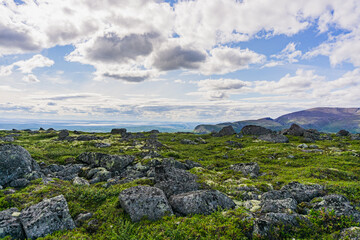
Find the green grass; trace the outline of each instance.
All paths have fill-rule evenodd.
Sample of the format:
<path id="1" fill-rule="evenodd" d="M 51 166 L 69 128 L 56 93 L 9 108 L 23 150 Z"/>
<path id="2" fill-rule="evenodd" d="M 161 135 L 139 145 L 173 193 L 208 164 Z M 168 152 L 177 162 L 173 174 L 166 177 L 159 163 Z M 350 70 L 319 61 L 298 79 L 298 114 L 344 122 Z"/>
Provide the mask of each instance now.
<path id="1" fill-rule="evenodd" d="M 316 183 L 325 185 L 328 193 L 337 193 L 345 195 L 353 204 L 360 205 L 360 187 L 358 183 L 360 176 L 360 141 L 352 141 L 348 138 L 339 138 L 333 135 L 333 140 L 319 141 L 313 144 L 317 145 L 323 152 L 305 152 L 297 147 L 303 140 L 298 137 L 290 137 L 290 142 L 285 144 L 276 144 L 259 141 L 251 137 L 244 137 L 239 139 L 234 136 L 218 138 L 207 135 L 200 135 L 208 144 L 186 145 L 179 143 L 183 139 L 189 139 L 195 142 L 199 135 L 188 134 L 160 133 L 157 139 L 166 146 L 157 152 L 165 157 L 172 157 L 179 161 L 191 160 L 202 164 L 204 168 L 196 168 L 191 170 L 205 186 L 222 191 L 235 200 L 241 200 L 242 196 L 236 189 L 241 183 L 254 186 L 263 191 L 280 188 L 291 181 L 298 181 L 302 183 Z M 96 219 L 98 223 L 90 227 L 86 223 L 82 226 L 71 231 L 61 231 L 48 236 L 42 239 L 247 239 L 252 228 L 253 222 L 246 210 L 240 207 L 234 210 L 223 212 L 216 212 L 208 216 L 202 216 L 198 215 L 186 217 L 171 216 L 155 222 L 144 220 L 139 223 L 132 223 L 129 218 L 119 206 L 118 196 L 121 191 L 132 186 L 149 184 L 145 181 L 139 180 L 130 183 L 115 185 L 105 189 L 101 183 L 85 187 L 75 187 L 70 182 L 57 180 L 45 186 L 40 180 L 35 180 L 27 187 L 11 195 L 4 195 L 4 190 L 0 190 L 0 211 L 12 207 L 17 207 L 21 209 L 51 197 L 63 194 L 67 199 L 71 216 L 76 217 L 79 213 L 94 212 L 92 220 Z M 83 152 L 99 152 L 111 154 L 129 154 L 137 156 L 142 150 L 134 145 L 144 145 L 146 139 L 138 139 L 136 144 L 132 141 L 128 142 L 119 142 L 120 136 L 103 133 L 98 135 L 107 139 L 85 142 L 78 142 L 56 141 L 57 135 L 53 133 L 32 134 L 24 132 L 14 143 L 25 147 L 37 162 L 63 164 L 76 161 L 76 157 Z M 333 216 L 318 212 L 312 212 L 311 218 L 312 225 L 305 225 L 300 229 L 291 230 L 292 236 L 288 236 L 286 232 L 279 229 L 279 238 L 295 237 L 305 239 L 331 239 L 332 234 L 338 232 L 340 228 L 356 225 L 349 219 L 338 219 Z M 229 170 L 230 165 L 240 162 L 257 162 L 265 175 L 255 179 L 250 179 L 240 173 Z M 93 145 L 97 142 L 112 143 L 110 148 L 97 148 Z M 241 143 L 244 148 L 235 148 L 225 143 L 230 140 Z M 144 163 L 148 161 L 137 157 L 135 161 Z M 0 131 L 0 137 L 9 134 L 4 131 Z"/>

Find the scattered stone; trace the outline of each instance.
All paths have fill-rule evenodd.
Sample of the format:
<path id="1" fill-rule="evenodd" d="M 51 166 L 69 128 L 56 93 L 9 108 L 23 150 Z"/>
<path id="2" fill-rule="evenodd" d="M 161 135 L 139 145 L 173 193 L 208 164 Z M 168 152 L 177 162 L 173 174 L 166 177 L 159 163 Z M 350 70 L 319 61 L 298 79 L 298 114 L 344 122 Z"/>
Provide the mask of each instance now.
<path id="1" fill-rule="evenodd" d="M 219 209 L 230 209 L 236 206 L 234 202 L 228 197 L 222 193 L 216 190 L 200 190 L 198 191 L 194 191 L 172 196 L 169 201 L 171 205 L 175 212 L 181 215 L 186 216 L 192 214 L 200 214 L 207 215 L 212 213 Z"/>
<path id="2" fill-rule="evenodd" d="M 241 143 L 234 141 L 226 141 L 225 143 L 233 147 L 239 148 L 243 148 L 243 145 Z"/>
<path id="3" fill-rule="evenodd" d="M 73 185 L 85 186 L 89 186 L 90 185 L 88 181 L 86 179 L 78 177 L 75 177 L 73 180 Z"/>
<path id="4" fill-rule="evenodd" d="M 104 148 L 111 147 L 111 144 L 109 143 L 95 143 L 94 146 L 98 148 Z"/>
<path id="5" fill-rule="evenodd" d="M 19 218 L 18 219 L 19 214 L 19 210 L 16 208 L 11 208 L 0 212 L 0 238 L 4 238 L 8 236 L 9 236 L 13 239 L 25 239 L 25 235 Z"/>
<path id="6" fill-rule="evenodd" d="M 341 131 L 337 132 L 336 136 L 341 137 L 349 136 L 351 134 L 346 130 L 339 130 Z"/>
<path id="7" fill-rule="evenodd" d="M 63 195 L 58 196 L 50 199 L 46 199 L 39 203 L 35 205 L 29 207 L 25 209 L 21 212 L 20 219 L 27 238 L 34 239 L 45 236 L 59 230 L 70 230 L 75 228 L 75 224 L 69 213 L 68 205 Z"/>
<path id="8" fill-rule="evenodd" d="M 89 212 L 87 213 L 82 213 L 77 216 L 75 220 L 75 223 L 77 227 L 79 227 L 84 224 L 87 220 L 91 219 L 93 215 L 94 214 Z"/>
<path id="9" fill-rule="evenodd" d="M 101 137 L 93 136 L 86 135 L 82 135 L 76 138 L 77 141 L 88 141 L 97 140 L 101 140 L 105 138 Z"/>
<path id="10" fill-rule="evenodd" d="M 185 160 L 185 163 L 188 170 L 189 170 L 196 167 L 203 167 L 201 164 L 190 160 Z"/>
<path id="11" fill-rule="evenodd" d="M 304 202 L 310 202 L 313 198 L 323 196 L 325 195 L 324 188 L 323 186 L 317 184 L 309 185 L 304 185 L 298 182 L 294 181 L 285 186 L 280 189 L 282 190 L 289 191 L 294 199 L 299 203 Z"/>
<path id="12" fill-rule="evenodd" d="M 9 142 L 14 142 L 15 141 L 14 137 L 11 137 L 8 136 L 4 137 L 0 137 L 0 141 Z"/>
<path id="13" fill-rule="evenodd" d="M 58 140 L 66 140 L 67 138 L 68 136 L 69 138 L 69 131 L 67 130 L 61 130 L 58 135 Z"/>
<path id="14" fill-rule="evenodd" d="M 241 133 L 245 135 L 253 135 L 258 136 L 271 134 L 274 132 L 271 130 L 260 126 L 252 125 L 247 125 L 242 128 Z"/>
<path id="15" fill-rule="evenodd" d="M 310 147 L 306 144 L 304 143 L 297 146 L 299 148 L 306 149 Z"/>
<path id="16" fill-rule="evenodd" d="M 188 139 L 183 139 L 179 142 L 182 144 L 193 145 L 197 145 L 198 143 Z"/>
<path id="17" fill-rule="evenodd" d="M 199 137 L 195 140 L 199 143 L 202 144 L 207 144 L 207 143 L 203 138 Z"/>
<path id="18" fill-rule="evenodd" d="M 165 165 L 155 166 L 155 183 L 156 181 L 155 187 L 159 188 L 164 191 L 165 195 L 168 197 L 179 194 L 199 190 L 200 184 L 196 182 L 197 176 L 188 172 L 184 170 Z"/>
<path id="19" fill-rule="evenodd" d="M 165 146 L 159 141 L 155 139 L 157 138 L 149 138 L 148 140 L 147 138 L 145 145 L 141 148 L 146 149 L 152 149 L 157 150 L 162 148 Z"/>
<path id="20" fill-rule="evenodd" d="M 123 209 L 129 214 L 132 221 L 137 222 L 144 218 L 155 221 L 160 219 L 164 216 L 174 214 L 169 204 L 163 191 L 155 187 L 143 186 L 137 186 L 125 190 L 120 193 L 119 198 L 120 204 Z"/>
<path id="21" fill-rule="evenodd" d="M 20 146 L 14 145 L 4 144 L 0 144 L 0 185 L 6 185 L 13 181 L 23 177 L 27 174 L 31 173 L 33 171 L 39 171 L 40 169 L 39 165 L 31 158 L 31 156 L 27 150 Z"/>
<path id="22" fill-rule="evenodd" d="M 92 167 L 101 167 L 105 168 L 109 171 L 113 172 L 117 171 L 120 172 L 133 162 L 135 158 L 133 156 L 127 155 L 112 155 L 100 153 L 89 152 L 85 152 L 85 153 L 80 154 L 77 159 L 79 161 L 89 165 Z"/>
<path id="23" fill-rule="evenodd" d="M 245 176 L 250 175 L 251 178 L 257 178 L 260 174 L 260 168 L 258 164 L 259 163 L 253 162 L 249 162 L 251 163 L 241 163 L 235 164 L 230 166 L 230 169 L 235 171 L 238 172 L 242 172 Z"/>
<path id="24" fill-rule="evenodd" d="M 274 133 L 272 133 L 270 134 L 262 135 L 258 136 L 258 139 L 264 141 L 275 143 L 288 143 L 289 141 L 289 140 L 286 136 Z"/>
<path id="25" fill-rule="evenodd" d="M 227 127 L 223 127 L 219 132 L 214 134 L 213 136 L 215 137 L 219 137 L 230 136 L 236 134 L 236 133 L 232 126 L 225 126 Z"/>
<path id="26" fill-rule="evenodd" d="M 335 215 L 338 216 L 342 216 L 353 217 L 356 222 L 360 222 L 360 212 L 357 211 L 355 207 L 351 205 L 351 204 L 347 198 L 341 195 L 334 194 L 332 195 L 328 195 L 321 198 L 319 199 L 322 201 L 314 203 L 313 208 L 313 209 L 318 210 L 325 209 L 326 212 L 334 211 Z"/>

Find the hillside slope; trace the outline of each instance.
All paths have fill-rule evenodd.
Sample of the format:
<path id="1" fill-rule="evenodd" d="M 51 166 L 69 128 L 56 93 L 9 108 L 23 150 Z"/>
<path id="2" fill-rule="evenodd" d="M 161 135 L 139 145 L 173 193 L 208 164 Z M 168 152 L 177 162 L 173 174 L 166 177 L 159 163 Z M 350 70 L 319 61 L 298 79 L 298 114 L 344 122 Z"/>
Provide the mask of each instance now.
<path id="1" fill-rule="evenodd" d="M 255 125 L 265 127 L 274 130 L 279 130 L 287 128 L 292 124 L 295 123 L 307 129 L 311 128 L 326 132 L 336 132 L 342 129 L 345 129 L 353 133 L 360 132 L 360 108 L 314 108 L 306 110 L 291 113 L 281 116 L 275 119 L 267 118 L 256 120 L 248 120 L 229 123 L 222 123 L 214 125 L 197 125 L 194 132 L 199 133 L 209 133 L 215 131 L 219 131 L 222 127 L 231 125 L 238 133 L 244 125 Z"/>

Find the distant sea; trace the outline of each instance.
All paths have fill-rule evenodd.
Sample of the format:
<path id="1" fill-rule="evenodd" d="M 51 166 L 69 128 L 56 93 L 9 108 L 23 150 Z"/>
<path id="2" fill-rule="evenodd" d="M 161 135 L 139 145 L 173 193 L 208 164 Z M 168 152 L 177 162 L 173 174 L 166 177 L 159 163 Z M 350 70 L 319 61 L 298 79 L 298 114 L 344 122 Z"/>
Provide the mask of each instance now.
<path id="1" fill-rule="evenodd" d="M 32 119 L 0 119 L 0 130 L 9 130 L 13 129 L 22 130 L 26 129 L 37 130 L 41 127 L 45 129 L 52 128 L 56 130 L 60 130 L 64 129 L 71 130 L 75 130 L 87 132 L 110 132 L 114 128 L 126 128 L 130 132 L 138 132 L 149 131 L 155 129 L 161 132 L 192 132 L 197 125 L 202 123 L 190 122 L 123 122 L 110 121 L 66 120 L 48 120 L 38 119 L 40 120 Z"/>

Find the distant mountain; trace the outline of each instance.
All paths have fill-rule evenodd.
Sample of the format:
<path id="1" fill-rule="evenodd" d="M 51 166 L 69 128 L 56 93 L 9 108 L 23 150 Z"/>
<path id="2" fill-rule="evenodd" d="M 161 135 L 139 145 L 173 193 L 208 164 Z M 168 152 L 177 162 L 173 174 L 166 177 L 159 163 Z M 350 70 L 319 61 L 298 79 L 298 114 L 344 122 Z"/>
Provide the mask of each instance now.
<path id="1" fill-rule="evenodd" d="M 196 126 L 194 132 L 199 133 L 205 133 L 216 132 L 225 126 L 232 126 L 237 133 L 246 125 L 255 125 L 265 127 L 276 131 L 288 128 L 291 124 L 295 123 L 307 129 L 312 128 L 324 132 L 336 132 L 342 129 L 345 129 L 353 133 L 360 132 L 360 108 L 314 108 L 306 110 L 291 113 L 281 116 L 275 119 L 268 118 L 264 118 L 256 120 L 249 120 L 233 122 L 222 123 L 214 125 L 200 125 Z"/>

